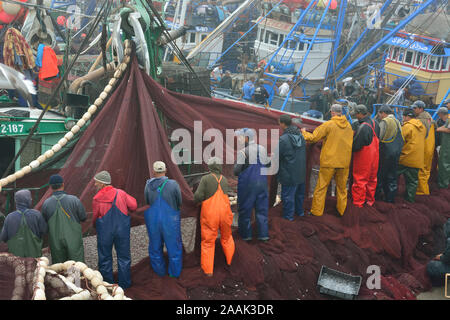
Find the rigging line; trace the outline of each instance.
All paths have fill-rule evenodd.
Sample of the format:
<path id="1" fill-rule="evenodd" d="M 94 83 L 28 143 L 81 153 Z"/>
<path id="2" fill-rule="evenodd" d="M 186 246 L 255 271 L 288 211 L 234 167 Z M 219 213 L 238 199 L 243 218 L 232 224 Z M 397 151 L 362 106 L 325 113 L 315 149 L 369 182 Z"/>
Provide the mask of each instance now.
<path id="1" fill-rule="evenodd" d="M 413 74 L 408 75 L 407 79 L 399 88 L 393 96 L 389 99 L 389 103 L 391 103 L 394 99 L 398 97 L 399 95 L 400 90 L 405 88 L 411 82 L 413 77 L 418 74 L 422 66 L 422 61 L 416 68 Z M 438 46 L 439 45 L 435 45 L 427 56 L 426 60 L 426 64 L 428 64 L 432 54 L 437 50 Z M 433 16 L 437 14 L 436 13 L 439 15 L 443 12 L 440 10 L 444 8 L 439 8 L 434 12 Z M 412 33 L 413 33 L 418 29 L 420 28 L 425 24 L 427 20 L 425 20 L 421 25 L 416 27 Z M 431 18 L 429 19 L 430 23 L 427 27 L 428 28 L 434 21 L 435 20 Z M 433 74 L 431 72 L 428 81 L 432 80 L 431 79 Z M 427 83 L 425 91 L 428 87 L 429 83 Z M 442 3 L 441 6 L 442 7 L 446 3 Z M 406 55 L 406 50 L 405 53 Z"/>
<path id="2" fill-rule="evenodd" d="M 165 35 L 169 40 L 168 44 L 170 45 L 177 56 L 189 70 L 196 78 L 196 79 L 201 85 L 207 96 L 210 96 L 210 90 L 207 89 L 205 85 L 201 80 L 188 61 L 184 55 L 170 35 L 161 17 L 157 11 L 154 7 L 152 3 L 147 0 L 147 4 L 153 14 L 157 19 L 156 19 L 165 34 Z M 144 6 L 145 9 L 148 10 L 147 6 Z"/>
<path id="3" fill-rule="evenodd" d="M 58 9 L 44 6 L 44 5 L 31 4 L 29 3 L 22 2 L 11 0 L 2 0 L 2 2 L 13 4 L 15 4 L 27 7 L 34 9 L 40 9 L 63 13 L 68 14 L 68 12 L 63 10 Z M 70 14 L 75 15 L 81 16 L 86 18 L 90 18 L 92 19 L 96 18 L 96 16 L 92 16 L 81 13 L 74 13 L 76 12 Z"/>
<path id="4" fill-rule="evenodd" d="M 21 154 L 32 137 L 39 124 L 43 118 L 45 113 L 50 109 L 50 105 L 58 94 L 60 89 L 64 83 L 67 78 L 70 71 L 74 65 L 79 56 L 83 49 L 87 44 L 89 40 L 101 19 L 105 11 L 105 5 L 110 5 L 113 3 L 109 0 L 104 2 L 96 17 L 95 22 L 92 26 L 72 61 L 53 93 L 48 103 L 43 110 L 40 115 L 38 119 L 30 130 L 28 135 L 21 147 L 13 159 L 8 166 L 7 170 L 3 174 L 2 178 L 6 178 L 5 177 L 15 163 L 18 158 Z"/>
<path id="5" fill-rule="evenodd" d="M 413 33 L 419 28 L 423 26 L 426 22 L 425 20 L 422 24 L 416 27 L 415 27 L 414 31 L 410 32 Z M 432 16 L 428 19 L 432 21 L 433 16 Z M 436 15 L 436 13 L 435 11 L 433 15 Z M 351 70 L 349 73 L 353 73 Z M 377 52 L 373 52 L 372 55 L 375 53 Z M 357 58 L 354 60 L 353 60 L 354 62 Z M 443 5 L 442 3 L 441 7 Z M 361 51 L 361 50 L 362 49 L 358 50 Z M 369 57 L 370 56 L 366 57 L 369 58 Z"/>

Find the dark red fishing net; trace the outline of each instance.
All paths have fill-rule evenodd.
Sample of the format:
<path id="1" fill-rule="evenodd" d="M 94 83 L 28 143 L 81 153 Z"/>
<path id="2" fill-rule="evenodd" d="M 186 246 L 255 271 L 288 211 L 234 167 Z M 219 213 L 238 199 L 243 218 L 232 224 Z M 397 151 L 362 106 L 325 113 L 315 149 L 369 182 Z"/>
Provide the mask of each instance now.
<path id="1" fill-rule="evenodd" d="M 227 268 L 219 242 L 217 242 L 214 275 L 213 279 L 204 277 L 200 268 L 199 231 L 197 227 L 196 247 L 194 252 L 184 255 L 183 270 L 179 279 L 160 278 L 151 269 L 148 257 L 132 268 L 132 287 L 125 292 L 127 296 L 136 299 L 321 299 L 328 298 L 318 293 L 316 285 L 321 267 L 325 265 L 333 269 L 363 277 L 359 299 L 413 299 L 415 293 L 429 289 L 430 284 L 423 267 L 442 246 L 444 236 L 436 237 L 445 220 L 450 217 L 450 190 L 437 191 L 432 184 L 432 196 L 417 196 L 417 204 L 410 204 L 398 198 L 395 205 L 377 201 L 373 208 L 367 207 L 360 209 L 353 206 L 349 196 L 348 207 L 343 217 L 338 217 L 335 209 L 336 198 L 329 196 L 326 201 L 326 210 L 322 217 L 306 216 L 290 222 L 281 218 L 281 205 L 271 208 L 269 215 L 270 242 L 262 243 L 255 240 L 249 243 L 243 242 L 235 230 L 236 252 L 231 267 Z M 206 170 L 204 163 L 180 168 L 171 161 L 171 148 L 169 138 L 174 129 L 183 128 L 193 133 L 194 120 L 202 120 L 203 132 L 212 127 L 225 134 L 225 130 L 246 127 L 257 129 L 278 129 L 276 113 L 238 103 L 180 94 L 168 91 L 142 72 L 135 59 L 118 87 L 83 135 L 60 174 L 64 177 L 67 192 L 78 195 L 90 213 L 94 191 L 92 178 L 98 171 L 107 170 L 111 173 L 113 184 L 137 198 L 140 209 L 131 216 L 134 225 L 143 223 L 144 197 L 143 191 L 154 161 L 161 160 L 167 164 L 169 177 L 177 180 L 181 187 L 183 196 L 182 217 L 199 217 L 199 208 L 194 205 L 192 192 L 182 175 Z M 368 265 L 381 266 L 381 290 L 369 290 L 366 286 Z M 319 164 L 320 144 L 308 146 L 307 167 L 310 174 Z M 224 174 L 230 178 L 230 185 L 235 188 L 236 178 L 231 175 L 231 165 L 224 165 Z M 271 201 L 276 197 L 276 179 L 271 179 Z M 311 191 L 312 180 L 308 174 L 307 193 Z M 91 223 L 91 214 L 82 229 L 87 230 Z M 305 209 L 311 207 L 311 197 L 305 200 Z M 48 191 L 38 206 L 50 195 Z M 311 130 L 315 126 L 302 124 Z M 203 147 L 211 143 L 204 142 Z"/>

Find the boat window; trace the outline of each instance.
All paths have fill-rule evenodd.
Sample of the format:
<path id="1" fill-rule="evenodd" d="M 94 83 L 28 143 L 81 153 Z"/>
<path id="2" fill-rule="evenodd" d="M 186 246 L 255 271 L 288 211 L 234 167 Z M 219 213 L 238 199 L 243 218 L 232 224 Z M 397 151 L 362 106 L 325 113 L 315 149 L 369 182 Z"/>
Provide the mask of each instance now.
<path id="1" fill-rule="evenodd" d="M 393 51 L 391 59 L 393 60 L 397 60 L 397 59 L 399 52 L 399 48 L 395 47 Z"/>
<path id="2" fill-rule="evenodd" d="M 421 66 L 422 69 L 426 69 L 426 67 L 430 58 L 430 56 L 428 55 L 423 55 Z"/>
<path id="3" fill-rule="evenodd" d="M 264 41 L 264 36 L 265 30 L 261 29 L 260 30 L 260 34 L 259 41 L 262 42 Z"/>
<path id="4" fill-rule="evenodd" d="M 268 44 L 269 42 L 270 35 L 271 33 L 270 31 L 266 31 L 265 34 L 265 38 L 264 42 Z"/>
<path id="5" fill-rule="evenodd" d="M 448 65 L 448 61 L 449 61 L 448 57 L 442 57 L 442 66 L 441 70 L 448 70 L 449 66 Z"/>
<path id="6" fill-rule="evenodd" d="M 281 34 L 279 35 L 278 46 L 281 46 L 282 42 L 283 43 L 285 35 L 283 34 Z"/>
<path id="7" fill-rule="evenodd" d="M 196 34 L 194 33 L 190 33 L 189 38 L 189 43 L 195 43 Z"/>
<path id="8" fill-rule="evenodd" d="M 208 36 L 206 34 L 202 34 L 201 37 L 201 41 L 202 41 Z"/>
<path id="9" fill-rule="evenodd" d="M 437 58 L 433 56 L 428 60 L 430 60 L 429 63 L 428 69 L 433 70 L 435 70 L 435 67 L 437 63 L 436 59 Z"/>
<path id="10" fill-rule="evenodd" d="M 437 61 L 436 70 L 441 70 L 442 68 L 442 58 L 440 57 L 438 57 Z"/>
<path id="11" fill-rule="evenodd" d="M 303 43 L 305 42 L 300 42 L 299 45 L 299 51 L 306 51 L 307 49 L 307 44 Z"/>
<path id="12" fill-rule="evenodd" d="M 269 41 L 270 39 L 270 44 L 275 45 L 279 44 L 278 43 L 278 34 L 276 33 L 271 32 L 270 38 Z"/>
<path id="13" fill-rule="evenodd" d="M 415 58 L 414 66 L 418 67 L 419 65 L 420 67 L 420 64 L 423 54 L 418 52 L 417 51 Z"/>
<path id="14" fill-rule="evenodd" d="M 403 49 L 402 48 L 399 52 L 398 58 L 397 61 L 399 62 L 403 62 L 404 57 L 405 53 L 405 50 Z"/>
<path id="15" fill-rule="evenodd" d="M 413 56 L 414 52 L 409 50 L 407 50 L 406 53 L 404 62 L 407 64 L 412 64 L 413 58 Z"/>

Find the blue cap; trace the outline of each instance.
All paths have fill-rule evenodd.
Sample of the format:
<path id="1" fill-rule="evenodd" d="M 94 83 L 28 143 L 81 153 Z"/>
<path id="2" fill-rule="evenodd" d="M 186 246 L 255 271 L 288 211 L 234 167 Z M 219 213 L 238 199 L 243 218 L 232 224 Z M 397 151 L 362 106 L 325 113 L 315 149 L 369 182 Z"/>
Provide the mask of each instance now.
<path id="1" fill-rule="evenodd" d="M 49 184 L 51 185 L 55 185 L 62 184 L 64 182 L 62 177 L 60 175 L 56 174 L 50 177 Z"/>

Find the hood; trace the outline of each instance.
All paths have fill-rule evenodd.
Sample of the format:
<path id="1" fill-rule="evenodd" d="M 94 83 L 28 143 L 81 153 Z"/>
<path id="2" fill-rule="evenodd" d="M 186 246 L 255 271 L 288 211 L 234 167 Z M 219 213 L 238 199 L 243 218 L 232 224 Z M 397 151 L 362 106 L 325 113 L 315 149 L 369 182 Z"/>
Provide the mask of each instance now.
<path id="1" fill-rule="evenodd" d="M 348 121 L 344 115 L 340 116 L 335 116 L 329 121 L 333 121 L 339 128 L 344 129 L 348 127 L 351 127 L 350 123 Z"/>
<path id="2" fill-rule="evenodd" d="M 162 176 L 164 177 L 152 178 L 148 180 L 147 179 L 147 184 L 149 188 L 149 190 L 154 191 L 155 191 L 169 178 L 166 176 Z"/>
<path id="3" fill-rule="evenodd" d="M 286 129 L 283 134 L 289 135 L 288 136 L 291 142 L 294 147 L 298 148 L 304 145 L 303 139 L 304 141 L 304 139 L 302 134 L 298 127 L 294 125 L 292 125 L 287 128 Z"/>
<path id="4" fill-rule="evenodd" d="M 94 197 L 94 199 L 100 202 L 105 202 L 109 203 L 113 202 L 116 195 L 117 191 L 113 186 L 107 186 L 100 190 Z"/>
<path id="5" fill-rule="evenodd" d="M 420 132 L 422 132 L 426 130 L 425 126 L 422 123 L 419 119 L 417 119 L 413 118 L 406 122 L 407 123 L 409 123 L 416 127 Z"/>
<path id="6" fill-rule="evenodd" d="M 221 174 L 222 172 L 222 165 L 220 164 L 215 163 L 208 165 L 209 170 L 214 173 Z"/>
<path id="7" fill-rule="evenodd" d="M 25 210 L 31 208 L 32 201 L 31 192 L 28 190 L 21 190 L 15 193 L 15 197 L 16 209 L 19 210 Z"/>
<path id="8" fill-rule="evenodd" d="M 450 238 L 450 217 L 445 224 L 444 227 L 444 233 L 446 237 L 446 238 Z"/>

